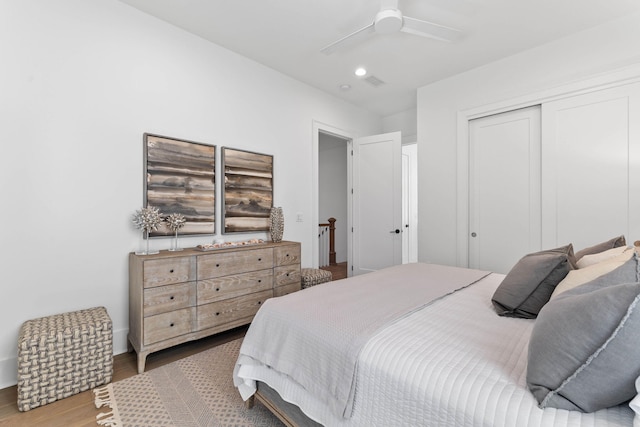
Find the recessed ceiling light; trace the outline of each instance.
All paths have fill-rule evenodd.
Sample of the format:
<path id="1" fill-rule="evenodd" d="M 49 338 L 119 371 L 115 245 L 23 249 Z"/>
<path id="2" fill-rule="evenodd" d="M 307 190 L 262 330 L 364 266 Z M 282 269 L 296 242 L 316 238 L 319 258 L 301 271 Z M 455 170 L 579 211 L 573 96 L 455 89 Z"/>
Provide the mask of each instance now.
<path id="1" fill-rule="evenodd" d="M 367 70 L 365 68 L 361 67 L 360 67 L 355 70 L 355 75 L 359 77 L 362 77 L 366 75 L 367 74 Z"/>
<path id="2" fill-rule="evenodd" d="M 339 87 L 342 91 L 346 91 L 350 89 L 352 87 L 348 84 L 343 84 L 339 85 Z"/>

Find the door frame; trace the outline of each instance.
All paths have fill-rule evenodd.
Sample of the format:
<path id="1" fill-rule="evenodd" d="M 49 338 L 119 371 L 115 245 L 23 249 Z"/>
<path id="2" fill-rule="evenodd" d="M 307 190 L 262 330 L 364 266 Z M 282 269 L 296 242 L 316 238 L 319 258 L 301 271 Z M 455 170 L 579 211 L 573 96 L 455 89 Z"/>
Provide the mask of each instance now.
<path id="1" fill-rule="evenodd" d="M 469 121 L 477 118 L 523 108 L 551 101 L 633 83 L 640 82 L 640 65 L 633 65 L 602 75 L 602 74 L 565 84 L 546 90 L 529 93 L 518 97 L 463 110 L 459 110 L 457 114 L 457 207 L 456 230 L 457 256 L 456 265 L 462 267 L 469 267 L 468 245 L 469 225 L 469 178 L 469 149 Z"/>
<path id="2" fill-rule="evenodd" d="M 311 222 L 312 248 L 312 268 L 318 268 L 319 264 L 319 242 L 317 238 L 317 229 L 319 222 L 319 134 L 322 133 L 334 136 L 345 140 L 348 146 L 352 147 L 354 136 L 351 132 L 323 123 L 314 119 L 312 122 L 313 131 L 312 140 L 312 205 Z M 349 231 L 347 234 L 347 277 L 351 276 L 353 235 Z M 349 190 L 347 193 L 347 230 L 352 230 L 352 194 Z M 347 156 L 347 188 L 353 188 L 352 177 L 352 156 Z"/>
<path id="3" fill-rule="evenodd" d="M 403 263 L 418 262 L 418 199 L 418 172 L 417 168 L 418 146 L 417 140 L 409 142 L 402 143 L 403 171 L 403 199 L 406 195 L 407 201 L 403 200 L 403 220 L 406 212 L 409 225 L 408 232 L 406 228 L 403 223 Z M 404 167 L 404 159 L 407 158 L 408 166 L 406 171 Z M 406 255 L 405 252 L 405 240 L 406 238 Z M 405 181 L 407 184 L 405 189 Z"/>

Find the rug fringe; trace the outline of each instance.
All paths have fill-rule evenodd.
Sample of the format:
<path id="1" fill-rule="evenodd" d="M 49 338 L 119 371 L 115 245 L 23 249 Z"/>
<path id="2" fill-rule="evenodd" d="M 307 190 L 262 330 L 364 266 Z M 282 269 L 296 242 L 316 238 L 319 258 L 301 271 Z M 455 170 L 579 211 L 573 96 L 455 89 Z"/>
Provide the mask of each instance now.
<path id="1" fill-rule="evenodd" d="M 107 427 L 123 427 L 123 425 L 118 412 L 116 402 L 114 397 L 112 384 L 111 383 L 103 387 L 94 389 L 95 398 L 94 401 L 96 408 L 106 407 L 111 408 L 111 411 L 99 413 L 96 417 L 96 424 Z"/>
<path id="2" fill-rule="evenodd" d="M 112 397 L 112 384 L 109 384 L 103 387 L 93 389 L 93 393 L 95 394 L 95 398 L 94 402 L 97 409 L 105 406 L 111 407 Z"/>

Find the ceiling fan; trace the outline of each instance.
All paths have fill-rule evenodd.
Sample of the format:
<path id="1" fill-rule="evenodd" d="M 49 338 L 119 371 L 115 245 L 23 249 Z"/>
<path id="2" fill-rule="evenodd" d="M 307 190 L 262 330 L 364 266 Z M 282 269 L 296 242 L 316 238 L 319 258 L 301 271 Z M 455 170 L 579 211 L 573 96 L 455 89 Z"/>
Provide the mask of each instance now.
<path id="1" fill-rule="evenodd" d="M 381 0 L 381 7 L 372 23 L 336 41 L 321 49 L 321 52 L 328 55 L 343 47 L 363 40 L 373 34 L 388 34 L 400 31 L 420 36 L 448 42 L 457 40 L 462 34 L 460 30 L 452 28 L 431 22 L 405 16 L 402 13 L 398 8 L 398 0 Z"/>

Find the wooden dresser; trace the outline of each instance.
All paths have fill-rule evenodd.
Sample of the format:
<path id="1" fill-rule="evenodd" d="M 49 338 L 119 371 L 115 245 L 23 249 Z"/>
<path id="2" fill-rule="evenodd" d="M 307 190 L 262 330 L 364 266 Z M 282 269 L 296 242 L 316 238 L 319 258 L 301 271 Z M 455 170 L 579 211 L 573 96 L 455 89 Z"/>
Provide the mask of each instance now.
<path id="1" fill-rule="evenodd" d="M 300 290 L 301 286 L 300 264 L 301 250 L 300 243 L 283 241 L 279 243 L 266 243 L 257 245 L 207 251 L 188 249 L 179 252 L 163 251 L 154 255 L 129 254 L 129 343 L 138 354 L 138 373 L 144 372 L 147 355 L 153 352 L 250 323 L 261 305 L 266 299 Z"/>

